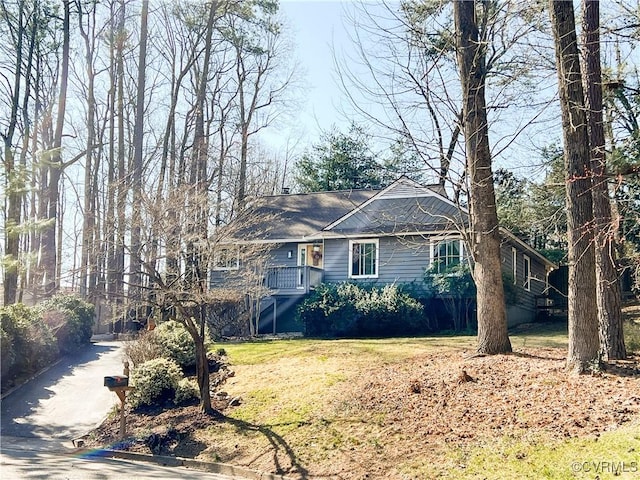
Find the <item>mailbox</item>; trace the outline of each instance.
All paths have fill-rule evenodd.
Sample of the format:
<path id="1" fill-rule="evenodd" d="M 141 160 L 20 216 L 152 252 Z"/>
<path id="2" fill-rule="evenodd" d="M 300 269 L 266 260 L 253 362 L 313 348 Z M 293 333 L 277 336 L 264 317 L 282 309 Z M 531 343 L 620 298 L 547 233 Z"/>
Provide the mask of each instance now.
<path id="1" fill-rule="evenodd" d="M 104 376 L 104 386 L 109 388 L 128 387 L 128 377 L 123 375 L 121 376 Z"/>

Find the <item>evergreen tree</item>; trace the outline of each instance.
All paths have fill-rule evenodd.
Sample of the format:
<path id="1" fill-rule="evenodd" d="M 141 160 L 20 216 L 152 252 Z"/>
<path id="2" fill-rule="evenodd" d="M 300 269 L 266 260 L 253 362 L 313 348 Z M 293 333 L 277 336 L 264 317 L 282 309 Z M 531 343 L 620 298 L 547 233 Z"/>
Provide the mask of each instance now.
<path id="1" fill-rule="evenodd" d="M 378 188 L 382 186 L 382 171 L 370 149 L 370 136 L 358 125 L 352 124 L 347 134 L 340 132 L 335 129 L 322 135 L 320 142 L 312 146 L 311 150 L 304 153 L 296 165 L 295 180 L 299 191 L 304 192 L 330 191 L 352 189 Z"/>

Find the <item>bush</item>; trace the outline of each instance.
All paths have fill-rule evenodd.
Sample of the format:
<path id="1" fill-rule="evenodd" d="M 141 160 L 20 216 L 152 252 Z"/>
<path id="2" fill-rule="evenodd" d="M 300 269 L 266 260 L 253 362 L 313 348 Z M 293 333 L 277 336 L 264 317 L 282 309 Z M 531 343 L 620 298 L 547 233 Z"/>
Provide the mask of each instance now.
<path id="1" fill-rule="evenodd" d="M 188 378 L 182 378 L 179 382 L 175 392 L 174 402 L 177 405 L 187 404 L 199 399 L 200 397 L 199 388 L 197 383 L 194 379 Z"/>
<path id="2" fill-rule="evenodd" d="M 238 293 L 238 291 L 228 289 L 216 288 L 213 292 L 213 298 L 209 299 L 206 310 L 206 320 L 211 339 L 215 341 L 220 339 L 223 335 L 238 336 L 244 336 L 248 335 L 248 304 L 245 300 L 244 296 Z"/>
<path id="3" fill-rule="evenodd" d="M 132 371 L 130 384 L 135 387 L 130 397 L 132 408 L 138 408 L 144 406 L 150 406 L 160 404 L 173 399 L 178 388 L 179 383 L 183 376 L 180 368 L 174 361 L 163 358 L 158 358 L 148 361 L 138 366 Z"/>
<path id="4" fill-rule="evenodd" d="M 340 336 L 367 336 L 409 334 L 414 333 L 420 326 L 423 315 L 423 307 L 417 300 L 402 292 L 394 284 L 381 287 L 365 287 L 350 283 L 341 284 L 324 284 L 318 287 L 314 293 L 301 304 L 298 310 L 298 318 L 304 323 L 306 335 L 317 336 L 335 335 Z"/>
<path id="5" fill-rule="evenodd" d="M 195 366 L 196 361 L 195 354 L 195 344 L 193 338 L 182 324 L 174 320 L 170 320 L 162 323 L 153 331 L 157 337 L 158 342 L 162 348 L 162 356 L 166 358 L 171 359 L 183 368 L 187 368 Z"/>
<path id="6" fill-rule="evenodd" d="M 360 333 L 364 335 L 394 335 L 412 333 L 416 331 L 423 314 L 423 306 L 416 300 L 403 293 L 395 285 L 388 285 L 380 289 L 375 288 L 360 297 L 356 303 L 356 308 L 361 314 L 358 318 L 358 328 Z"/>
<path id="7" fill-rule="evenodd" d="M 624 322 L 624 329 L 625 345 L 628 353 L 640 353 L 640 322 L 630 320 Z"/>
<path id="8" fill-rule="evenodd" d="M 347 335 L 354 331 L 357 319 L 354 297 L 358 287 L 352 284 L 322 284 L 317 287 L 312 295 L 305 299 L 298 308 L 298 319 L 304 323 L 306 334 L 312 336 Z"/>
<path id="9" fill-rule="evenodd" d="M 124 345 L 124 354 L 130 361 L 133 367 L 139 366 L 146 362 L 163 356 L 164 350 L 160 342 L 155 330 L 151 331 L 143 330 L 139 334 L 135 340 L 128 342 Z"/>
<path id="10" fill-rule="evenodd" d="M 93 305 L 85 301 L 74 295 L 59 294 L 44 302 L 40 307 L 44 321 L 53 331 L 57 339 L 59 349 L 63 354 L 75 352 L 90 343 L 94 321 L 95 310 Z"/>
<path id="11" fill-rule="evenodd" d="M 434 297 L 439 297 L 452 321 L 455 332 L 470 329 L 472 324 L 471 309 L 476 297 L 476 287 L 471 274 L 470 266 L 466 263 L 460 263 L 448 267 L 440 272 L 433 266 L 425 272 L 424 281 L 428 289 Z"/>
<path id="12" fill-rule="evenodd" d="M 44 322 L 37 309 L 28 307 L 22 304 L 15 304 L 0 308 L 1 370 L 3 387 L 11 385 L 15 379 L 32 375 L 49 364 L 58 356 L 59 350 L 52 332 Z"/>

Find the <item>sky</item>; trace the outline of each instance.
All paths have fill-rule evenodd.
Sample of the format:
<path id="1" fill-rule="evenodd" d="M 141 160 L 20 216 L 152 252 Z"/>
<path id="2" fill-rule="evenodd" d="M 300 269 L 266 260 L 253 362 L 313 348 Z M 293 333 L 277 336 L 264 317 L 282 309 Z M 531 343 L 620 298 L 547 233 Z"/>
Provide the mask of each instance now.
<path id="1" fill-rule="evenodd" d="M 353 27 L 347 17 L 349 12 L 356 10 L 355 0 L 280 0 L 280 9 L 294 45 L 294 55 L 301 65 L 304 88 L 303 102 L 299 104 L 288 125 L 279 125 L 267 131 L 264 137 L 269 145 L 281 155 L 285 146 L 295 144 L 293 158 L 298 157 L 306 149 L 319 142 L 321 133 L 329 131 L 334 125 L 340 132 L 346 132 L 350 122 L 343 112 L 350 109 L 350 103 L 338 85 L 334 62 L 334 49 L 339 62 L 353 54 L 353 47 L 350 36 Z M 542 148 L 561 143 L 561 125 L 554 71 L 550 70 L 544 82 L 532 87 L 535 93 L 532 102 L 542 105 L 549 100 L 549 105 L 540 113 L 535 106 L 529 111 L 514 109 L 497 109 L 490 111 L 490 140 L 495 167 L 507 167 L 517 175 L 534 180 L 541 180 L 544 175 L 541 153 Z M 552 40 L 550 36 L 544 46 L 551 59 L 554 55 Z M 388 148 L 388 143 L 378 145 L 377 151 Z M 353 120 L 362 122 L 362 117 L 355 116 Z M 348 66 L 350 70 L 355 67 L 352 61 Z"/>
<path id="2" fill-rule="evenodd" d="M 301 145 L 309 145 L 317 141 L 322 131 L 328 130 L 334 125 L 340 127 L 349 124 L 339 113 L 339 107 L 345 101 L 336 83 L 333 62 L 332 45 L 346 45 L 349 40 L 342 22 L 342 14 L 345 6 L 343 1 L 336 0 L 281 0 L 280 11 L 286 18 L 287 22 L 292 29 L 292 39 L 294 46 L 294 54 L 302 68 L 304 88 L 303 99 L 293 120 L 290 135 L 301 139 Z M 276 145 L 285 141 L 280 131 L 275 136 L 272 140 Z"/>
<path id="3" fill-rule="evenodd" d="M 349 109 L 349 102 L 337 83 L 333 54 L 334 48 L 339 61 L 350 56 L 352 46 L 349 30 L 353 28 L 347 18 L 347 12 L 355 8 L 353 0 L 280 0 L 280 10 L 290 28 L 296 56 L 300 63 L 304 72 L 303 81 L 305 85 L 304 103 L 300 104 L 291 125 L 283 129 L 281 125 L 267 132 L 264 138 L 273 148 L 282 150 L 287 143 L 297 143 L 296 153 L 300 153 L 305 149 L 319 142 L 321 133 L 330 130 L 334 125 L 342 132 L 346 132 L 350 122 L 342 112 Z M 525 152 L 516 154 L 515 157 L 526 159 L 524 163 L 530 165 L 531 158 L 526 150 L 535 148 L 532 140 L 523 138 Z M 499 151 L 503 148 L 508 135 L 492 134 L 495 150 Z M 531 167 L 526 167 L 522 173 L 528 173 Z M 508 148 L 514 148 L 517 142 L 513 142 Z M 514 155 L 508 155 L 513 163 Z"/>

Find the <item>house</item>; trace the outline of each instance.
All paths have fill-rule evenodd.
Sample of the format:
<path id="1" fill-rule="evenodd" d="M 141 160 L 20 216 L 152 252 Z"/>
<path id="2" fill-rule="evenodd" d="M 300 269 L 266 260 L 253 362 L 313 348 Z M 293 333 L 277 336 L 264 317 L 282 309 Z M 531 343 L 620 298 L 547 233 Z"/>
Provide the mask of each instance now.
<path id="1" fill-rule="evenodd" d="M 302 328 L 291 323 L 293 307 L 320 282 L 355 282 L 381 285 L 393 283 L 412 286 L 415 292 L 425 288 L 424 277 L 426 269 L 433 265 L 437 269 L 465 261 L 466 251 L 461 230 L 468 215 L 446 196 L 441 186 L 424 186 L 404 177 L 381 190 L 358 190 L 279 195 L 262 198 L 254 207 L 252 215 L 269 219 L 269 228 L 258 234 L 251 227 L 237 236 L 241 243 L 270 244 L 269 263 L 262 282 L 269 290 L 268 298 L 262 302 L 261 333 L 282 332 Z M 517 303 L 508 306 L 509 325 L 530 321 L 535 318 L 538 299 L 546 293 L 548 275 L 555 265 L 508 231 L 502 230 L 502 257 L 504 270 L 517 289 Z M 219 257 L 211 276 L 211 285 L 215 286 L 228 281 L 241 269 L 238 254 L 227 252 Z"/>

